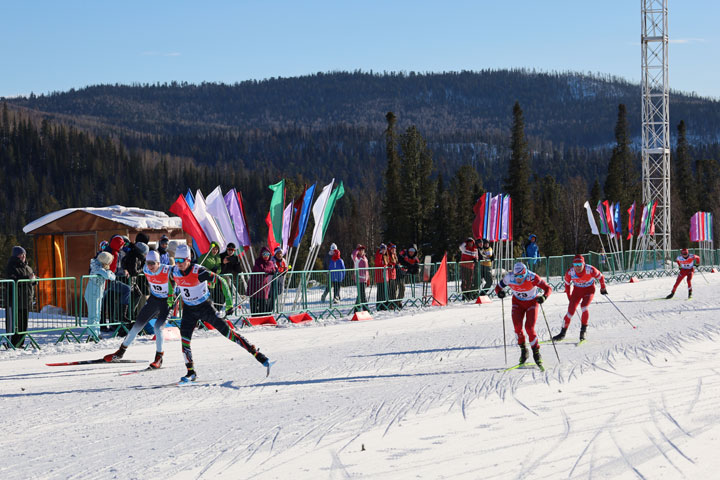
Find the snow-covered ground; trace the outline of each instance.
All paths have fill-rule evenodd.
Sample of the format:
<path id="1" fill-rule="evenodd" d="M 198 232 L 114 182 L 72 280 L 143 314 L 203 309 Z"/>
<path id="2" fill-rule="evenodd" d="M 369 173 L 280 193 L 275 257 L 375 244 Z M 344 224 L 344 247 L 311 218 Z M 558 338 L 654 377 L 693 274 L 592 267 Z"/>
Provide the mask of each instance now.
<path id="1" fill-rule="evenodd" d="M 527 368 L 505 372 L 500 300 L 487 305 L 463 305 L 381 314 L 366 323 L 337 320 L 297 326 L 243 329 L 242 333 L 277 362 L 269 379 L 250 355 L 215 332 L 198 332 L 192 342 L 200 380 L 189 387 L 168 386 L 184 373 L 179 341 L 166 343 L 166 364 L 160 371 L 120 376 L 145 364 L 112 364 L 49 368 L 44 363 L 96 358 L 117 348 L 118 340 L 105 340 L 98 345 L 48 345 L 40 353 L 0 351 L 0 392 L 3 432 L 0 438 L 0 477 L 4 480 L 34 478 L 91 479 L 106 478 L 181 479 L 454 478 L 593 478 L 716 478 L 720 457 L 716 452 L 720 439 L 720 356 L 716 343 L 720 333 L 719 274 L 694 278 L 694 299 L 688 302 L 684 284 L 673 300 L 663 300 L 675 279 L 670 277 L 609 286 L 610 297 L 638 328 L 634 330 L 608 301 L 598 294 L 592 306 L 588 343 L 576 347 L 579 319 L 574 319 L 565 342 L 557 345 L 560 363 L 550 343 L 541 347 L 547 372 Z M 558 331 L 567 303 L 564 293 L 554 293 L 543 307 L 553 332 Z M 151 360 L 155 342 L 140 338 L 124 357 Z M 518 354 L 505 301 L 509 365 L 516 363 Z M 541 338 L 549 339 L 542 314 L 537 325 Z"/>

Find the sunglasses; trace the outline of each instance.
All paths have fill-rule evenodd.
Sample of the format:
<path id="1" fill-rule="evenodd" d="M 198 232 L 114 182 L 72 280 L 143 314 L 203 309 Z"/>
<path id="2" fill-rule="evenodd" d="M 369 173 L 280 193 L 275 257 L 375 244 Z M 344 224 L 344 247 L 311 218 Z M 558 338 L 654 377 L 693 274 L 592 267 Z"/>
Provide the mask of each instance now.
<path id="1" fill-rule="evenodd" d="M 264 257 L 270 257 L 271 255 L 272 254 L 266 252 L 261 255 Z"/>
<path id="2" fill-rule="evenodd" d="M 574 266 L 579 267 L 581 267 L 585 264 L 581 263 L 573 263 Z"/>
<path id="3" fill-rule="evenodd" d="M 176 258 L 176 263 L 184 263 L 187 259 L 185 258 Z"/>
<path id="4" fill-rule="evenodd" d="M 146 265 L 151 266 L 153 266 L 157 264 L 157 262 L 153 261 L 146 261 Z"/>

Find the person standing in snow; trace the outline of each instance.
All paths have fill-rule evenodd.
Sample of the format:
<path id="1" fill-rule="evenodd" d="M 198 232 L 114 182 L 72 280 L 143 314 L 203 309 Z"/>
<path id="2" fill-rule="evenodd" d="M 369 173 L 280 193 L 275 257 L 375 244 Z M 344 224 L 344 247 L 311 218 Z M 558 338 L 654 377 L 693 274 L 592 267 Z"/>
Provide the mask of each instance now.
<path id="1" fill-rule="evenodd" d="M 355 250 L 352 252 L 351 257 L 356 270 L 358 290 L 358 295 L 356 302 L 355 311 L 370 311 L 367 306 L 366 287 L 369 287 L 370 283 L 370 279 L 368 269 L 369 264 L 365 252 L 365 246 L 361 244 L 358 244 Z"/>
<path id="2" fill-rule="evenodd" d="M 404 299 L 405 295 L 405 283 L 408 282 L 414 285 L 417 281 L 417 276 L 419 272 L 420 262 L 418 255 L 416 246 L 414 245 L 401 251 L 398 256 L 399 261 L 398 274 L 398 298 Z"/>
<path id="3" fill-rule="evenodd" d="M 343 281 L 345 277 L 345 264 L 341 257 L 341 252 L 337 248 L 334 252 L 329 265 L 330 277 L 333 293 L 333 299 L 336 303 L 342 299 L 340 294 Z"/>
<path id="4" fill-rule="evenodd" d="M 248 295 L 250 298 L 250 308 L 252 314 L 267 313 L 272 310 L 272 306 L 269 301 L 270 297 L 270 293 L 271 283 L 274 276 L 276 267 L 274 262 L 271 259 L 271 255 L 270 250 L 266 247 L 262 247 L 260 254 L 256 259 L 254 263 L 248 284 Z"/>
<path id="5" fill-rule="evenodd" d="M 323 261 L 323 268 L 325 271 L 329 271 L 329 265 L 335 250 L 337 250 L 337 246 L 335 243 L 331 243 L 328 253 L 324 256 Z M 325 289 L 321 297 L 321 301 L 324 302 L 327 296 L 330 292 L 330 281 L 325 285 Z"/>
<path id="6" fill-rule="evenodd" d="M 26 332 L 28 328 L 29 313 L 32 308 L 34 301 L 34 285 L 38 282 L 25 282 L 17 283 L 20 280 L 33 280 L 36 278 L 32 268 L 27 264 L 26 251 L 22 246 L 14 246 L 11 251 L 11 255 L 8 260 L 4 273 L 4 278 L 16 281 L 17 293 L 16 296 L 17 302 L 16 304 L 10 289 L 5 289 L 6 307 L 6 332 L 14 332 L 10 339 L 15 348 L 22 348 L 24 344 L 25 335 L 17 332 Z M 17 325 L 13 329 L 13 310 L 17 318 Z"/>
<path id="7" fill-rule="evenodd" d="M 527 344 L 523 330 L 523 320 L 525 320 L 524 328 L 533 353 L 534 360 L 538 367 L 542 365 L 539 342 L 535 330 L 535 326 L 538 315 L 538 305 L 544 303 L 553 290 L 546 281 L 536 274 L 528 270 L 525 264 L 519 262 L 514 265 L 513 271 L 505 275 L 495 287 L 495 294 L 502 300 L 506 295 L 504 288 L 509 286 L 512 296 L 512 321 L 521 351 L 519 363 L 524 364 L 528 358 Z M 543 290 L 543 294 L 539 296 L 539 290 Z"/>
<path id="8" fill-rule="evenodd" d="M 275 265 L 275 271 L 270 294 L 271 300 L 270 304 L 273 306 L 277 305 L 279 311 L 280 307 L 279 300 L 283 292 L 284 286 L 284 278 L 278 278 L 283 276 L 287 273 L 289 268 L 283 254 L 281 247 L 276 247 L 272 256 L 272 260 Z"/>
<path id="9" fill-rule="evenodd" d="M 478 260 L 478 252 L 473 237 L 468 237 L 465 242 L 460 245 L 459 249 L 461 253 L 460 263 L 461 285 L 462 292 L 465 299 L 468 300 L 475 298 L 472 292 L 474 289 L 474 274 L 475 266 Z"/>
<path id="10" fill-rule="evenodd" d="M 478 249 L 480 272 L 480 280 L 482 284 L 478 286 L 480 295 L 487 295 L 491 288 L 493 282 L 492 279 L 492 262 L 494 258 L 493 250 L 488 239 L 484 239 L 482 242 L 482 247 Z"/>
<path id="11" fill-rule="evenodd" d="M 154 326 L 156 341 L 156 352 L 154 360 L 150 363 L 149 368 L 156 369 L 161 367 L 163 358 L 163 337 L 162 328 L 174 303 L 174 288 L 172 284 L 172 267 L 166 264 L 161 264 L 161 255 L 156 251 L 151 251 L 147 254 L 143 271 L 150 287 L 150 295 L 148 300 L 139 312 L 138 316 L 128 334 L 117 351 L 104 357 L 105 361 L 112 362 L 122 358 L 125 352 L 137 335 L 147 324 L 151 318 L 157 318 Z"/>
<path id="12" fill-rule="evenodd" d="M 388 300 L 388 306 L 392 309 L 401 309 L 401 301 L 399 301 L 398 274 L 398 268 L 397 270 L 398 261 L 396 245 L 391 242 L 387 244 L 388 258 L 387 280 Z"/>
<path id="13" fill-rule="evenodd" d="M 375 282 L 377 290 L 376 295 L 376 310 L 388 310 L 388 306 L 387 302 L 388 298 L 387 281 L 387 272 L 389 261 L 388 257 L 387 246 L 383 243 L 381 243 L 376 252 L 374 260 L 374 270 Z"/>
<path id="14" fill-rule="evenodd" d="M 665 298 L 669 299 L 673 297 L 677 288 L 683 279 L 687 279 L 688 291 L 688 298 L 692 298 L 692 279 L 695 266 L 700 264 L 700 257 L 696 255 L 690 255 L 687 248 L 683 248 L 680 255 L 676 258 L 676 261 L 680 270 L 675 283 L 670 294 Z"/>
<path id="15" fill-rule="evenodd" d="M 104 251 L 99 253 L 96 257 L 90 260 L 90 276 L 86 285 L 84 294 L 84 298 L 87 304 L 88 314 L 88 327 L 98 338 L 100 333 L 99 325 L 102 301 L 105 291 L 106 281 L 114 281 L 116 277 L 111 268 L 113 257 L 110 252 Z"/>
<path id="16" fill-rule="evenodd" d="M 539 257 L 539 248 L 537 242 L 537 238 L 535 234 L 531 234 L 525 247 L 525 255 L 528 259 L 528 266 L 532 268 L 537 264 Z"/>
<path id="17" fill-rule="evenodd" d="M 595 291 L 595 280 L 599 281 L 600 285 L 600 293 L 607 296 L 607 292 L 604 275 L 595 267 L 586 264 L 582 255 L 576 255 L 573 260 L 573 265 L 566 273 L 564 277 L 565 292 L 569 301 L 568 310 L 564 317 L 564 323 L 559 334 L 553 337 L 553 341 L 559 341 L 564 339 L 568 328 L 579 303 L 581 310 L 581 320 L 580 341 L 585 340 L 589 317 L 589 313 L 588 308 L 593 299 Z"/>
<path id="18" fill-rule="evenodd" d="M 270 365 L 268 358 L 230 326 L 224 316 L 232 312 L 233 306 L 231 302 L 227 284 L 223 278 L 211 272 L 204 267 L 190 262 L 191 253 L 187 245 L 179 245 L 176 251 L 176 265 L 173 269 L 172 274 L 174 280 L 180 291 L 181 298 L 184 304 L 180 328 L 181 332 L 182 351 L 187 369 L 187 374 L 181 378 L 181 382 L 194 381 L 197 375 L 191 349 L 191 340 L 193 332 L 199 322 L 206 322 L 213 326 L 217 332 L 241 346 L 255 357 L 257 361 L 269 369 Z M 216 311 L 210 298 L 209 284 L 220 282 L 226 298 L 226 312 Z"/>

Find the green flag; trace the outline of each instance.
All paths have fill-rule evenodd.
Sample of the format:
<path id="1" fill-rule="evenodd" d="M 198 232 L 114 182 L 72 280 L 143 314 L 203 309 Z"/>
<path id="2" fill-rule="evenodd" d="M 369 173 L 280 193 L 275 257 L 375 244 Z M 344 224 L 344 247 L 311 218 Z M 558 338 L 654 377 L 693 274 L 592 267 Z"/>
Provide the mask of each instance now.
<path id="1" fill-rule="evenodd" d="M 285 190 L 284 185 L 284 179 L 273 185 L 269 185 L 268 188 L 274 192 L 270 204 L 270 213 L 272 228 L 276 241 L 281 241 L 282 237 L 283 210 L 284 206 L 284 194 Z"/>
<path id="2" fill-rule="evenodd" d="M 324 213 L 323 232 L 323 240 L 332 214 L 337 201 L 344 195 L 344 191 L 343 182 L 341 181 L 337 188 L 331 193 Z"/>

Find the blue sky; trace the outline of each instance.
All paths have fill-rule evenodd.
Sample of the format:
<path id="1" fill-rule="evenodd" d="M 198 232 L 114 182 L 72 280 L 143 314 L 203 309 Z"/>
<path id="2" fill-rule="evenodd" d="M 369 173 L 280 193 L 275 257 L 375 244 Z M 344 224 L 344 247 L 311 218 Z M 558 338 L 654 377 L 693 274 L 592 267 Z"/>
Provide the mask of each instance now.
<path id="1" fill-rule="evenodd" d="M 637 82 L 640 77 L 640 0 L 609 0 L 594 2 L 576 0 L 454 1 L 395 0 L 331 1 L 186 1 L 180 0 L 64 1 L 0 0 L 2 31 L 0 38 L 0 96 L 61 91 L 101 83 L 148 83 L 172 81 L 233 83 L 237 81 L 338 70 L 409 71 L 421 72 L 497 68 L 527 68 L 612 74 Z M 720 0 L 669 0 L 670 87 L 720 99 Z"/>

